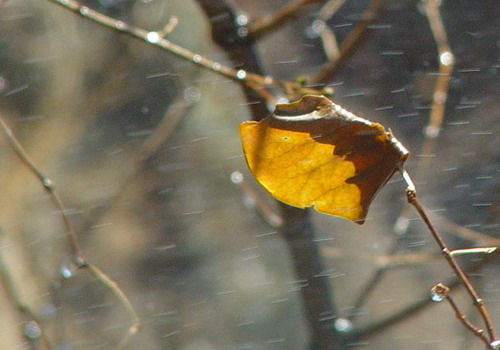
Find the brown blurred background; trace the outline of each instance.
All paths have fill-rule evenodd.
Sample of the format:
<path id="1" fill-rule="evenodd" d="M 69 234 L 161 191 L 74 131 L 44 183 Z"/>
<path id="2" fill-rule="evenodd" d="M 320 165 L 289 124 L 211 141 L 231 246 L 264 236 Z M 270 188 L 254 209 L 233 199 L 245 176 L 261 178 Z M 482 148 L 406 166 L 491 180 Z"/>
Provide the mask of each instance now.
<path id="1" fill-rule="evenodd" d="M 115 280 L 125 292 L 141 318 L 141 329 L 127 348 L 196 350 L 235 349 L 306 349 L 308 340 L 300 291 L 287 247 L 277 229 L 264 222 L 250 199 L 230 177 L 239 170 L 267 204 L 276 205 L 249 177 L 236 132 L 239 123 L 251 117 L 239 85 L 141 42 L 105 29 L 46 1 L 6 0 L 0 8 L 0 111 L 42 171 L 55 182 L 73 220 L 86 258 Z M 407 168 L 419 175 L 415 179 L 425 205 L 433 212 L 493 240 L 466 239 L 448 226 L 440 229 L 453 248 L 498 242 L 499 174 L 499 35 L 500 7 L 497 1 L 443 1 L 442 14 L 456 62 L 442 131 L 432 155 L 419 155 L 437 69 L 436 46 L 419 1 L 387 1 L 367 39 L 329 82 L 335 89 L 334 100 L 361 116 L 383 123 L 413 152 Z M 108 349 L 119 343 L 129 324 L 128 314 L 110 292 L 89 275 L 71 267 L 61 218 L 46 192 L 16 157 L 2 136 L 0 140 L 0 252 L 3 268 L 12 278 L 20 299 L 38 315 L 55 349 Z M 384 187 L 372 207 L 363 227 L 338 218 L 313 213 L 313 221 L 330 280 L 338 317 L 350 318 L 355 301 L 380 264 L 386 263 L 395 238 L 401 240 L 398 255 L 414 253 L 421 259 L 387 271 L 363 307 L 356 311 L 355 328 L 366 326 L 428 296 L 431 286 L 452 276 L 426 230 L 410 211 L 411 227 L 405 237 L 396 238 L 393 228 L 405 202 L 404 184 L 398 175 Z M 209 22 L 194 0 L 102 0 L 84 2 L 106 14 L 148 30 L 159 30 L 175 15 L 180 23 L 167 39 L 221 63 L 236 67 L 211 40 Z M 364 349 L 484 349 L 483 345 L 458 322 L 448 305 L 440 303 L 424 309 L 345 348 Z M 309 11 L 263 39 L 258 48 L 266 73 L 291 81 L 301 74 L 313 74 L 326 59 L 319 40 L 309 32 L 318 5 L 308 7 Z M 0 286 L 0 349 L 39 349 L 39 340 L 23 336 L 23 322 L 9 297 Z M 498 259 L 470 276 L 499 326 L 500 322 L 500 273 Z M 328 23 L 342 41 L 370 1 L 348 1 Z M 175 126 L 158 151 L 144 163 L 134 162 L 142 143 L 166 117 Z M 252 19 L 277 9 L 287 1 L 234 1 L 234 7 Z M 469 299 L 459 290 L 456 298 L 473 321 L 479 321 Z M 422 174 L 415 167 L 421 157 L 429 158 L 430 165 Z M 481 257 L 460 258 L 460 263 L 467 267 Z"/>

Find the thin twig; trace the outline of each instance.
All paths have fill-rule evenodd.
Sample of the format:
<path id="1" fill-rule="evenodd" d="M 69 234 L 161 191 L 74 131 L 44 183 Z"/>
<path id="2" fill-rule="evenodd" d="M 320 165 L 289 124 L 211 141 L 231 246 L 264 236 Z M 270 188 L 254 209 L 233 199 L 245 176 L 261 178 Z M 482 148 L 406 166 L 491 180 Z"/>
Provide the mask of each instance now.
<path id="1" fill-rule="evenodd" d="M 474 325 L 471 321 L 467 319 L 466 315 L 462 313 L 453 299 L 449 294 L 450 288 L 443 283 L 439 283 L 431 289 L 437 299 L 433 301 L 440 301 L 445 299 L 450 305 L 454 312 L 457 318 L 463 325 L 484 342 L 486 346 L 490 348 L 490 342 L 485 334 L 484 335 L 484 330 Z"/>
<path id="2" fill-rule="evenodd" d="M 245 196 L 247 196 L 255 207 L 257 211 L 261 216 L 271 227 L 276 228 L 282 226 L 283 220 L 277 212 L 271 208 L 268 204 L 251 185 L 244 177 L 240 172 L 236 171 L 231 174 L 231 181 L 236 184 L 240 186 L 241 189 Z"/>
<path id="3" fill-rule="evenodd" d="M 431 109 L 428 122 L 424 130 L 424 139 L 419 154 L 426 155 L 433 154 L 436 146 L 436 140 L 441 131 L 449 88 L 449 84 L 454 65 L 454 56 L 449 45 L 445 28 L 439 9 L 442 0 L 423 0 L 425 11 L 437 48 L 438 54 L 439 72 L 437 76 L 432 97 Z M 415 176 L 418 180 L 429 167 L 430 157 L 420 157 L 417 163 L 416 168 Z M 409 214 L 409 207 L 405 206 L 401 212 L 397 222 L 403 222 Z M 408 230 L 408 225 L 404 228 Z M 398 232 L 401 234 L 405 232 Z"/>
<path id="4" fill-rule="evenodd" d="M 374 334 L 379 334 L 381 331 L 401 322 L 402 321 L 416 315 L 418 312 L 422 312 L 425 308 L 435 304 L 427 295 L 420 298 L 416 301 L 402 308 L 398 311 L 388 316 L 374 322 L 366 326 L 353 330 L 345 339 L 350 342 L 358 341 L 365 339 Z M 456 275 L 445 282 L 447 286 L 451 289 L 451 292 L 456 292 L 459 288 L 463 287 L 463 283 Z M 493 260 L 487 258 L 477 262 L 468 268 L 466 272 L 468 274 L 473 273 L 484 267 L 487 263 Z"/>
<path id="5" fill-rule="evenodd" d="M 40 330 L 40 334 L 39 338 L 45 349 L 49 350 L 53 349 L 48 339 L 45 331 L 40 320 L 38 318 L 24 302 L 20 298 L 20 294 L 16 287 L 14 282 L 4 261 L 2 252 L 0 250 L 0 279 L 5 291 L 6 296 L 10 301 L 14 308 L 23 316 L 23 320 L 20 323 L 21 327 L 26 325 L 25 320 L 26 319 L 36 323 Z"/>
<path id="6" fill-rule="evenodd" d="M 142 143 L 129 168 L 129 172 L 123 175 L 123 179 L 118 189 L 100 203 L 100 205 L 94 208 L 90 214 L 89 218 L 83 226 L 83 231 L 87 231 L 91 225 L 98 223 L 105 214 L 124 194 L 126 189 L 130 188 L 130 184 L 141 174 L 140 170 L 143 169 L 148 160 L 156 153 L 161 146 L 170 136 L 185 115 L 192 106 L 192 104 L 181 103 L 182 99 L 180 96 L 173 102 L 152 134 L 147 137 Z"/>
<path id="7" fill-rule="evenodd" d="M 182 103 L 183 98 L 177 98 L 171 105 L 168 111 L 164 115 L 162 119 L 151 135 L 146 138 L 140 147 L 136 162 L 142 163 L 152 157 L 171 135 L 182 119 L 193 105 L 192 103 Z"/>
<path id="8" fill-rule="evenodd" d="M 309 83 L 313 85 L 325 83 L 340 66 L 343 62 L 359 43 L 368 28 L 368 27 L 377 16 L 382 7 L 384 0 L 372 0 L 364 12 L 363 12 L 361 20 L 342 43 L 339 50 L 339 57 L 335 60 L 329 61 L 310 79 Z"/>
<path id="9" fill-rule="evenodd" d="M 318 15 L 318 19 L 325 21 L 329 20 L 343 5 L 346 1 L 347 0 L 329 0 L 320 10 Z"/>
<path id="10" fill-rule="evenodd" d="M 500 239 L 493 237 L 471 229 L 459 225 L 455 223 L 450 221 L 444 217 L 435 213 L 430 213 L 430 215 L 436 222 L 437 220 L 437 225 L 458 236 L 465 239 L 475 242 L 478 244 L 485 245 L 500 246 Z"/>
<path id="11" fill-rule="evenodd" d="M 474 248 L 458 249 L 450 251 L 451 256 L 458 256 L 474 254 L 492 254 L 496 252 L 498 252 L 499 247 L 481 247 L 477 248 Z"/>
<path id="12" fill-rule="evenodd" d="M 174 16 L 170 17 L 169 21 L 160 32 L 157 33 L 161 36 L 160 37 L 164 38 L 170 34 L 176 27 L 178 23 L 178 18 Z"/>
<path id="13" fill-rule="evenodd" d="M 447 37 L 442 18 L 439 11 L 441 0 L 424 0 L 426 14 L 435 40 L 437 45 L 438 55 L 439 69 L 434 90 L 431 110 L 430 119 L 425 131 L 426 138 L 433 139 L 438 136 L 441 129 L 448 93 L 450 79 L 454 66 L 454 56 L 450 48 Z"/>
<path id="14" fill-rule="evenodd" d="M 479 296 L 475 289 L 455 259 L 450 253 L 450 251 L 439 233 L 430 221 L 425 211 L 420 202 L 414 189 L 407 189 L 406 193 L 408 201 L 416 210 L 428 228 L 448 263 L 459 279 L 461 280 L 479 312 L 485 324 L 490 340 L 493 341 L 496 337 L 496 332 L 488 311 L 483 301 Z"/>
<path id="15" fill-rule="evenodd" d="M 53 182 L 40 171 L 30 158 L 5 121 L 0 116 L 0 126 L 9 144 L 19 158 L 39 180 L 44 188 L 49 194 L 56 206 L 61 216 L 65 228 L 72 261 L 77 268 L 86 270 L 94 277 L 98 280 L 116 296 L 128 312 L 131 322 L 124 340 L 127 340 L 135 334 L 138 330 L 140 323 L 138 316 L 135 310 L 129 300 L 119 286 L 103 272 L 95 266 L 87 262 L 83 256 L 72 223 L 67 214 L 67 210 Z M 123 347 L 126 343 L 122 342 L 119 346 L 119 348 Z"/>
<path id="16" fill-rule="evenodd" d="M 278 86 L 283 88 L 287 91 L 292 91 L 299 95 L 310 93 L 320 94 L 329 93 L 329 90 L 307 88 L 295 81 L 282 81 L 274 79 L 272 76 L 265 76 L 254 73 L 244 69 L 235 69 L 225 66 L 218 62 L 212 60 L 178 45 L 166 39 L 164 35 L 173 30 L 172 19 L 163 30 L 157 31 L 149 31 L 129 24 L 105 15 L 88 7 L 77 1 L 73 0 L 46 0 L 59 5 L 84 18 L 116 31 L 140 40 L 154 46 L 159 47 L 185 60 L 240 83 L 250 89 L 255 90 L 257 94 L 264 97 L 269 96 L 262 89 L 266 87 L 270 88 Z M 251 43 L 253 39 L 243 36 L 241 40 Z"/>
<path id="17" fill-rule="evenodd" d="M 491 348 L 490 342 L 485 334 L 483 329 L 479 328 L 473 324 L 470 320 L 467 319 L 466 315 L 461 312 L 455 302 L 451 296 L 447 296 L 446 299 L 449 304 L 454 311 L 457 318 L 463 325 L 479 338 L 485 343 L 487 347 Z"/>
<path id="18" fill-rule="evenodd" d="M 273 13 L 264 17 L 258 18 L 254 21 L 248 26 L 249 36 L 254 39 L 258 39 L 267 34 L 277 29 L 288 20 L 294 17 L 298 12 L 302 10 L 305 5 L 312 4 L 317 2 L 321 2 L 326 0 L 295 0 L 288 3 Z"/>
<path id="19" fill-rule="evenodd" d="M 272 86 L 278 83 L 275 79 L 267 75 L 266 77 L 243 70 L 237 70 L 223 65 L 218 62 L 209 59 L 182 47 L 164 38 L 161 31 L 149 31 L 112 18 L 90 8 L 77 1 L 71 0 L 47 0 L 75 13 L 82 17 L 102 25 L 113 30 L 120 32 L 141 40 L 147 43 L 161 48 L 183 59 L 190 61 L 194 64 L 234 80 L 242 82 L 254 82 L 261 86 Z"/>
<path id="20" fill-rule="evenodd" d="M 421 253 L 423 252 L 398 254 L 393 253 L 394 248 L 393 246 L 387 254 L 368 254 L 365 252 L 347 250 L 343 248 L 328 246 L 322 246 L 321 251 L 323 256 L 328 259 L 349 257 L 361 262 L 364 263 L 376 266 L 378 270 L 389 270 L 402 267 L 407 267 L 416 266 L 433 262 L 441 258 L 440 253 Z"/>
<path id="21" fill-rule="evenodd" d="M 326 25 L 326 22 L 342 7 L 346 0 L 329 0 L 322 8 L 319 12 L 317 19 L 313 21 L 312 28 L 313 31 L 320 35 L 324 51 L 329 61 L 338 60 L 340 53 L 336 37 L 335 32 Z"/>

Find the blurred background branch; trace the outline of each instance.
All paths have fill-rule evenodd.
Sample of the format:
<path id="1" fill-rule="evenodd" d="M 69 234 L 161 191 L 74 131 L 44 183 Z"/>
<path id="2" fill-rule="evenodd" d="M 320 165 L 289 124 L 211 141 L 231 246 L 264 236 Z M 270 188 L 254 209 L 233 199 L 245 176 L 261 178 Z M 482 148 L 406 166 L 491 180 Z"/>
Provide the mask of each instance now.
<path id="1" fill-rule="evenodd" d="M 421 224 L 411 215 L 405 216 L 405 229 L 391 235 L 402 202 L 400 179 L 393 179 L 381 193 L 362 229 L 339 219 L 278 207 L 246 174 L 236 127 L 240 121 L 265 116 L 273 102 L 310 88 L 327 61 L 336 68 L 318 83 L 335 89 L 335 101 L 368 118 L 383 122 L 412 150 L 421 148 L 428 113 L 434 111 L 436 103 L 447 113 L 431 153 L 413 152 L 413 159 L 440 160 L 423 171 L 416 181 L 427 208 L 443 219 L 437 222 L 454 248 L 498 244 L 498 185 L 496 178 L 498 83 L 495 44 L 498 3 L 486 1 L 472 5 L 443 1 L 436 16 L 437 3 L 409 1 L 312 2 L 303 7 L 301 1 L 228 1 L 211 15 L 195 1 L 84 1 L 78 16 L 47 2 L 26 3 L 15 0 L 2 3 L 0 89 L 3 115 L 32 158 L 58 184 L 86 257 L 101 267 L 128 294 L 142 321 L 142 329 L 131 340 L 129 348 L 215 349 L 229 347 L 268 349 L 302 349 L 308 346 L 346 348 L 369 346 L 374 349 L 401 348 L 456 349 L 463 340 L 463 327 L 445 305 L 429 307 L 428 289 L 441 279 L 453 292 L 456 303 L 464 302 L 464 295 L 449 278 L 449 269 L 433 259 L 437 254 Z M 21 163 L 7 151 L 0 156 L 2 256 L 19 293 L 19 304 L 27 306 L 56 347 L 108 348 L 120 342 L 129 326 L 124 308 L 98 283 L 71 270 L 60 219 Z M 467 255 L 458 257 L 497 319 L 498 266 L 488 257 Z M 2 288 L 0 347 L 14 348 L 24 344 L 17 327 L 16 304 Z M 453 75 L 439 79 L 443 52 L 438 33 L 440 24 L 453 51 Z M 252 20 L 280 14 L 261 38 L 252 41 Z M 168 41 L 190 51 L 182 60 L 151 46 Z M 92 10 L 111 19 L 114 32 L 81 18 Z M 338 41 L 339 52 L 350 42 L 349 58 L 340 65 L 327 39 Z M 435 93 L 438 79 L 446 82 L 446 105 Z M 122 31 L 143 28 L 141 41 L 130 40 Z M 246 179 L 241 191 L 233 185 L 235 169 Z M 469 349 L 483 349 L 482 341 L 468 342 Z M 303 249 L 314 255 L 303 267 Z M 294 236 L 287 247 L 279 234 Z M 206 63 L 211 72 L 201 70 L 198 63 Z M 318 319 L 314 316 L 322 307 L 326 313 Z M 30 343 L 34 349 L 41 345 L 38 338 Z M 354 33 L 369 33 L 353 40 Z M 311 36 L 311 28 L 324 29 Z M 218 74 L 226 66 L 230 75 Z M 313 76 L 312 82 L 299 76 Z"/>

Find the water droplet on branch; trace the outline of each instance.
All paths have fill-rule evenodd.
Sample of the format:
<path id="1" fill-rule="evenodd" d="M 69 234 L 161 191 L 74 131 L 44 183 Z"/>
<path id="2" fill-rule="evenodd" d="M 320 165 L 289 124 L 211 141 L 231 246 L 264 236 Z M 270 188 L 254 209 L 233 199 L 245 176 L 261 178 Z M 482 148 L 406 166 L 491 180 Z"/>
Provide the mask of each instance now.
<path id="1" fill-rule="evenodd" d="M 441 283 L 439 283 L 432 288 L 431 293 L 431 300 L 435 302 L 440 302 L 446 299 L 448 292 L 449 294 L 450 288 L 445 285 Z"/>
<path id="2" fill-rule="evenodd" d="M 334 323 L 334 327 L 337 331 L 342 332 L 347 332 L 351 331 L 353 327 L 352 323 L 349 319 L 343 318 L 338 318 Z"/>
<path id="3" fill-rule="evenodd" d="M 86 16 L 89 12 L 89 8 L 85 6 L 82 6 L 79 11 L 81 15 Z"/>
<path id="4" fill-rule="evenodd" d="M 159 42 L 161 38 L 159 34 L 157 32 L 151 31 L 153 32 L 149 32 L 146 36 L 146 40 L 150 43 L 154 44 Z"/>
<path id="5" fill-rule="evenodd" d="M 244 70 L 241 69 L 237 71 L 236 76 L 238 79 L 242 80 L 246 78 L 247 74 L 248 73 Z"/>
<path id="6" fill-rule="evenodd" d="M 40 327 L 37 322 L 33 321 L 29 321 L 24 327 L 24 335 L 30 339 L 38 339 L 41 335 L 42 332 Z"/>
<path id="7" fill-rule="evenodd" d="M 236 19 L 236 24 L 240 26 L 243 26 L 248 24 L 248 17 L 244 15 L 238 15 Z"/>
<path id="8" fill-rule="evenodd" d="M 59 272 L 61 275 L 63 277 L 67 279 L 72 277 L 74 274 L 74 270 L 71 266 L 66 263 L 63 263 L 60 267 Z"/>
<path id="9" fill-rule="evenodd" d="M 439 57 L 439 60 L 442 65 L 448 66 L 453 64 L 454 62 L 454 55 L 450 52 L 446 51 L 446 52 L 441 53 Z"/>
<path id="10" fill-rule="evenodd" d="M 244 178 L 242 174 L 243 173 L 237 172 L 239 171 L 234 171 L 231 175 L 231 181 L 236 184 L 240 184 L 243 180 Z"/>

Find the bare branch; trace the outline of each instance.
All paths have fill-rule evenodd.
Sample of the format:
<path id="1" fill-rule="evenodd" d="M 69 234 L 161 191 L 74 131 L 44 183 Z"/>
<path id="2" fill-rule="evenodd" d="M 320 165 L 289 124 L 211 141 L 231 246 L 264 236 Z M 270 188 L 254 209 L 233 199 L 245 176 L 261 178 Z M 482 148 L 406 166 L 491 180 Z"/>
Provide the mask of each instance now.
<path id="1" fill-rule="evenodd" d="M 111 29 L 128 35 L 152 45 L 159 47 L 179 57 L 192 62 L 194 64 L 203 67 L 216 73 L 230 78 L 236 81 L 245 82 L 254 82 L 261 86 L 270 86 L 278 84 L 271 76 L 263 76 L 241 70 L 236 70 L 204 57 L 180 46 L 175 44 L 164 38 L 164 30 L 159 32 L 145 30 L 107 16 L 88 7 L 77 1 L 71 0 L 46 0 L 59 5 L 87 19 L 100 24 Z"/>
<path id="2" fill-rule="evenodd" d="M 32 161 L 5 121 L 0 116 L 0 127 L 6 137 L 9 144 L 19 158 L 38 179 L 44 188 L 49 194 L 56 206 L 66 229 L 66 235 L 68 242 L 68 246 L 71 252 L 71 259 L 77 268 L 87 270 L 91 275 L 97 279 L 114 294 L 123 305 L 127 311 L 131 320 L 131 324 L 124 339 L 126 342 L 122 341 L 121 347 L 125 346 L 129 338 L 137 332 L 140 323 L 136 312 L 132 305 L 119 286 L 103 272 L 95 266 L 87 262 L 83 256 L 72 223 L 67 214 L 67 211 L 59 194 L 55 187 L 54 183 L 40 171 Z"/>
<path id="3" fill-rule="evenodd" d="M 437 76 L 433 97 L 430 118 L 429 122 L 425 130 L 425 136 L 430 139 L 437 137 L 441 129 L 449 87 L 449 83 L 454 64 L 454 56 L 449 46 L 445 28 L 439 10 L 441 0 L 424 0 L 426 14 L 438 49 L 439 74 Z"/>
<path id="4" fill-rule="evenodd" d="M 336 37 L 335 32 L 326 25 L 326 21 L 328 20 L 342 7 L 346 0 L 329 0 L 323 7 L 320 11 L 317 18 L 313 23 L 311 29 L 316 33 L 320 35 L 324 51 L 329 61 L 339 60 L 340 53 Z"/>
<path id="5" fill-rule="evenodd" d="M 440 283 L 432 288 L 432 295 L 433 301 L 439 301 L 446 300 L 454 311 L 457 318 L 465 327 L 483 341 L 487 347 L 490 347 L 490 342 L 484 333 L 484 330 L 474 325 L 471 321 L 467 319 L 466 315 L 459 310 L 458 306 L 453 299 L 449 293 L 451 288 L 441 283 Z"/>
<path id="6" fill-rule="evenodd" d="M 305 5 L 312 4 L 317 2 L 321 2 L 326 0 L 294 0 L 284 6 L 275 12 L 267 16 L 262 17 L 257 19 L 250 24 L 248 28 L 249 36 L 254 39 L 258 39 L 274 30 L 278 29 L 282 25 L 288 20 L 292 18 L 297 14 L 297 12 L 301 11 Z"/>
<path id="7" fill-rule="evenodd" d="M 247 196 L 251 202 L 255 207 L 257 211 L 262 217 L 270 226 L 275 228 L 280 227 L 283 223 L 282 219 L 266 202 L 248 182 L 240 172 L 236 171 L 231 174 L 231 181 L 236 184 L 239 185 L 245 196 Z"/>
<path id="8" fill-rule="evenodd" d="M 458 249 L 450 251 L 451 256 L 458 256 L 474 254 L 492 254 L 498 252 L 498 247 L 481 247 L 477 248 Z"/>
<path id="9" fill-rule="evenodd" d="M 476 242 L 477 244 L 497 246 L 500 246 L 500 239 L 493 237 L 471 229 L 459 225 L 455 223 L 448 220 L 442 216 L 435 213 L 430 213 L 430 215 L 433 219 L 437 221 L 437 225 L 453 233 L 458 236 L 468 240 Z"/>
<path id="10" fill-rule="evenodd" d="M 483 300 L 479 296 L 475 289 L 463 271 L 454 258 L 450 253 L 450 251 L 439 233 L 432 224 L 418 198 L 415 190 L 406 190 L 408 201 L 416 210 L 428 228 L 439 247 L 443 255 L 452 269 L 465 286 L 468 293 L 472 299 L 474 304 L 478 310 L 486 326 L 489 337 L 492 342 L 496 338 L 496 332 L 487 308 L 486 307 Z"/>
<path id="11" fill-rule="evenodd" d="M 339 55 L 338 59 L 329 61 L 310 79 L 310 84 L 314 85 L 324 83 L 329 79 L 347 57 L 360 42 L 360 40 L 363 36 L 368 28 L 369 24 L 376 18 L 383 5 L 383 0 L 372 0 L 363 14 L 361 20 L 342 43 L 339 50 Z"/>
<path id="12" fill-rule="evenodd" d="M 34 322 L 36 326 L 40 329 L 40 335 L 39 337 L 45 349 L 49 350 L 53 349 L 51 345 L 42 326 L 41 322 L 35 314 L 20 298 L 20 294 L 10 274 L 9 270 L 5 264 L 2 253 L 0 250 L 0 279 L 5 291 L 6 296 L 11 302 L 15 309 L 21 314 L 23 319 L 20 323 L 24 334 L 24 327 L 26 327 L 26 320 L 31 320 L 28 322 Z"/>

